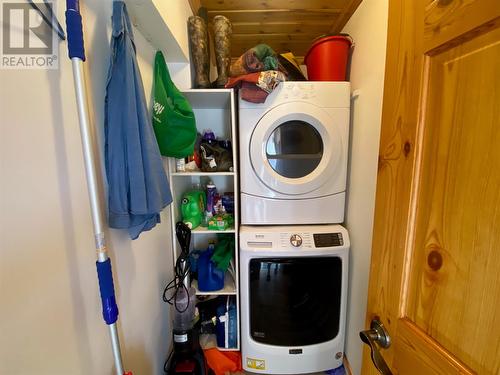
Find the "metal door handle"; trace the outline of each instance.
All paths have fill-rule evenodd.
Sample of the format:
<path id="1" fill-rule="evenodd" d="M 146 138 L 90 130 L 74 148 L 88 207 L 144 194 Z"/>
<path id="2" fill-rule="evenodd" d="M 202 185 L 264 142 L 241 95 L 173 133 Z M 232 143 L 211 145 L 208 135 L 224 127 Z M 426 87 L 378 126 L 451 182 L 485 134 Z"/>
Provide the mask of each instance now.
<path id="1" fill-rule="evenodd" d="M 383 375 L 392 375 L 392 373 L 381 354 L 380 355 L 379 347 L 385 349 L 389 347 L 391 343 L 389 335 L 382 323 L 378 319 L 373 319 L 370 326 L 371 330 L 361 331 L 360 333 L 360 337 L 362 341 L 370 346 L 371 352 L 371 357 L 374 364 L 378 371 Z"/>

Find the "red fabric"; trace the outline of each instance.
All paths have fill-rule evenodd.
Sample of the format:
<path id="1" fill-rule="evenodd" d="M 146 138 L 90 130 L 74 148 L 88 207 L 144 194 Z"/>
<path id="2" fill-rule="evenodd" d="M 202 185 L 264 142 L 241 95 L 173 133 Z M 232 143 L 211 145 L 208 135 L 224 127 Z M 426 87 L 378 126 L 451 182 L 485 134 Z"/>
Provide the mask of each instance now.
<path id="1" fill-rule="evenodd" d="M 269 94 L 265 91 L 255 85 L 259 80 L 260 72 L 256 72 L 243 75 L 236 77 L 230 77 L 225 87 L 227 88 L 240 87 L 240 95 L 242 99 L 250 102 L 257 103 L 264 103 L 266 99 Z"/>
<path id="2" fill-rule="evenodd" d="M 254 72 L 256 73 L 251 73 L 234 77 L 229 77 L 229 79 L 225 86 L 226 88 L 230 88 L 238 86 L 241 82 L 247 82 L 255 84 L 259 81 L 260 72 Z"/>
<path id="3" fill-rule="evenodd" d="M 228 372 L 242 371 L 241 356 L 240 352 L 222 352 L 215 348 L 204 350 L 204 355 L 209 367 L 214 371 L 216 375 L 224 375 Z"/>

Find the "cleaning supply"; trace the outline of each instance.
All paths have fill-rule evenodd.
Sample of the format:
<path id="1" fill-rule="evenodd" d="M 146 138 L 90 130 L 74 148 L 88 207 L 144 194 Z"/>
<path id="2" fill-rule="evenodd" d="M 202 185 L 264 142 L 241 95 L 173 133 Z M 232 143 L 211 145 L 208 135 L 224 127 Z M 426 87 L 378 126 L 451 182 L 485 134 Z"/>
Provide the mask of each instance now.
<path id="1" fill-rule="evenodd" d="M 210 244 L 207 250 L 203 251 L 200 255 L 198 259 L 197 265 L 198 275 L 198 290 L 205 292 L 209 292 L 219 290 L 224 288 L 224 271 L 217 268 L 215 264 L 211 259 L 213 255 L 214 251 L 214 245 Z"/>
<path id="2" fill-rule="evenodd" d="M 205 129 L 202 137 L 202 141 L 210 144 L 214 144 L 216 141 L 216 137 L 214 132 L 210 129 Z"/>
<path id="3" fill-rule="evenodd" d="M 236 304 L 234 296 L 227 296 L 217 308 L 217 318 L 216 327 L 217 345 L 218 347 L 227 349 L 236 347 L 237 345 L 236 313 Z"/>
<path id="4" fill-rule="evenodd" d="M 102 219 L 104 211 L 99 192 L 99 172 L 100 158 L 96 157 L 93 151 L 98 149 L 92 134 L 95 134 L 90 114 L 91 103 L 87 94 L 87 89 L 84 64 L 85 58 L 83 23 L 78 0 L 67 0 L 65 13 L 68 36 L 68 55 L 72 62 L 76 101 L 80 126 L 80 131 L 90 205 L 90 209 L 93 225 L 93 236 L 97 260 L 95 264 L 97 269 L 103 318 L 108 328 L 112 346 L 111 350 L 114 360 L 114 375 L 132 375 L 132 372 L 125 372 L 121 355 L 120 340 L 117 327 L 118 313 L 118 306 L 116 301 L 111 263 L 106 246 L 104 224 Z M 119 48 L 125 55 L 130 54 L 131 59 L 128 64 L 134 65 L 134 56 L 130 48 L 130 37 L 126 35 L 126 30 L 122 29 L 119 38 L 122 42 L 121 46 L 112 45 Z M 113 4 L 113 21 L 116 13 L 119 19 L 128 20 L 125 4 L 117 2 Z M 117 42 L 113 32 L 113 43 Z M 115 21 L 112 26 L 115 32 Z M 105 368 L 111 368 L 108 364 Z M 106 371 L 109 375 L 112 371 Z M 55 18 L 53 14 L 51 18 Z"/>
<path id="5" fill-rule="evenodd" d="M 215 244 L 213 257 L 212 255 L 211 261 L 215 263 L 217 268 L 225 272 L 228 268 L 231 260 L 234 254 L 235 244 L 234 235 L 230 234 L 218 234 L 217 237 L 218 239 L 216 244 Z"/>
<path id="6" fill-rule="evenodd" d="M 208 229 L 211 230 L 226 230 L 232 227 L 234 220 L 233 216 L 229 214 L 218 214 L 211 217 L 208 221 Z"/>
<path id="7" fill-rule="evenodd" d="M 212 181 L 211 181 L 207 184 L 206 189 L 207 193 L 206 194 L 207 196 L 207 200 L 206 211 L 212 214 L 214 213 L 215 202 L 215 198 L 217 193 L 217 189 L 215 185 L 214 185 Z"/>
<path id="8" fill-rule="evenodd" d="M 190 229 L 194 229 L 199 226 L 202 222 L 203 218 L 203 214 L 205 210 L 206 204 L 206 197 L 204 192 L 200 190 L 191 190 L 183 195 L 182 199 L 181 208 L 181 212 L 183 221 Z"/>
<path id="9" fill-rule="evenodd" d="M 222 195 L 222 204 L 227 214 L 232 214 L 234 213 L 234 192 L 227 192 Z"/>
<path id="10" fill-rule="evenodd" d="M 189 254 L 191 235 L 191 231 L 185 223 L 181 222 L 176 222 L 176 236 L 180 246 L 181 252 L 175 264 L 175 276 L 173 280 L 168 283 L 163 293 L 163 300 L 168 303 L 174 306 L 173 333 L 173 348 L 171 353 L 164 366 L 165 373 L 173 374 L 193 374 L 200 375 L 205 374 L 205 367 L 201 350 L 199 346 L 198 332 L 194 327 L 196 319 L 196 290 L 190 286 L 190 269 Z"/>

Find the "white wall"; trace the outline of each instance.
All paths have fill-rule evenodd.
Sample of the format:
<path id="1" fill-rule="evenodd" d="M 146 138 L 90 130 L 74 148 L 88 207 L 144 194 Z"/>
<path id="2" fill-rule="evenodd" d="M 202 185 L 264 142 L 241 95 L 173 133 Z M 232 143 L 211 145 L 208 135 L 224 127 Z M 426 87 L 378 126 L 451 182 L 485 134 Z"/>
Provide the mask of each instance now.
<path id="1" fill-rule="evenodd" d="M 2 116 L 0 145 L 0 374 L 12 375 L 37 374 L 45 375 L 112 374 L 113 363 L 107 328 L 102 320 L 96 273 L 94 244 L 83 164 L 71 66 L 67 56 L 66 43 L 60 43 L 60 67 L 58 71 L 22 70 L 0 70 L 0 112 Z M 171 338 L 170 325 L 170 309 L 161 299 L 163 288 L 172 275 L 171 235 L 168 210 L 164 210 L 161 224 L 135 241 L 130 241 L 126 232 L 109 229 L 107 240 L 113 262 L 115 284 L 120 311 L 119 324 L 125 367 L 137 374 L 161 374 Z M 87 55 L 87 79 L 100 148 L 102 156 L 105 85 L 109 59 L 111 0 L 87 0 L 82 3 Z M 153 48 L 136 30 L 135 34 L 139 63 L 147 97 L 151 96 Z M 184 67 L 175 65 L 173 77 L 181 87 L 189 87 Z M 64 22 L 64 2 L 57 2 L 59 21 Z"/>
<path id="2" fill-rule="evenodd" d="M 351 241 L 350 288 L 348 307 L 346 353 L 354 374 L 361 374 L 362 344 L 358 332 L 364 329 L 371 254 L 371 248 L 378 154 L 385 64 L 388 6 L 388 0 L 364 0 L 349 21 L 343 31 L 350 34 L 356 42 L 352 58 L 351 75 L 352 88 L 358 96 L 352 100 L 352 109 L 350 161 L 346 218 L 346 225 L 349 230 Z"/>
<path id="3" fill-rule="evenodd" d="M 192 11 L 188 1 L 184 0 L 165 1 L 163 0 L 153 0 L 154 5 L 158 9 L 181 48 L 185 56 L 189 56 L 189 47 L 187 29 L 187 18 L 192 15 Z"/>

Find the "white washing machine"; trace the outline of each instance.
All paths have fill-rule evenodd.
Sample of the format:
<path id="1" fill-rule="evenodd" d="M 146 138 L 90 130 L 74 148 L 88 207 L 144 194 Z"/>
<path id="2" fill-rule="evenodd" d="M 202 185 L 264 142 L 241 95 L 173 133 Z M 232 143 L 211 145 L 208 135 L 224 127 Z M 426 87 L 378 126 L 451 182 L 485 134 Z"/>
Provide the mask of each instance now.
<path id="1" fill-rule="evenodd" d="M 345 196 L 348 152 L 350 106 L 350 82 L 286 82 L 280 84 L 268 97 L 265 103 L 260 104 L 250 103 L 239 98 L 239 141 L 241 173 L 241 223 L 254 225 L 343 223 L 344 217 Z"/>
<path id="2" fill-rule="evenodd" d="M 241 297 L 241 342 L 243 368 L 247 371 L 270 374 L 294 374 L 320 372 L 339 367 L 342 363 L 344 347 L 348 275 L 349 239 L 347 230 L 339 225 L 317 225 L 313 226 L 240 226 L 240 275 Z"/>

